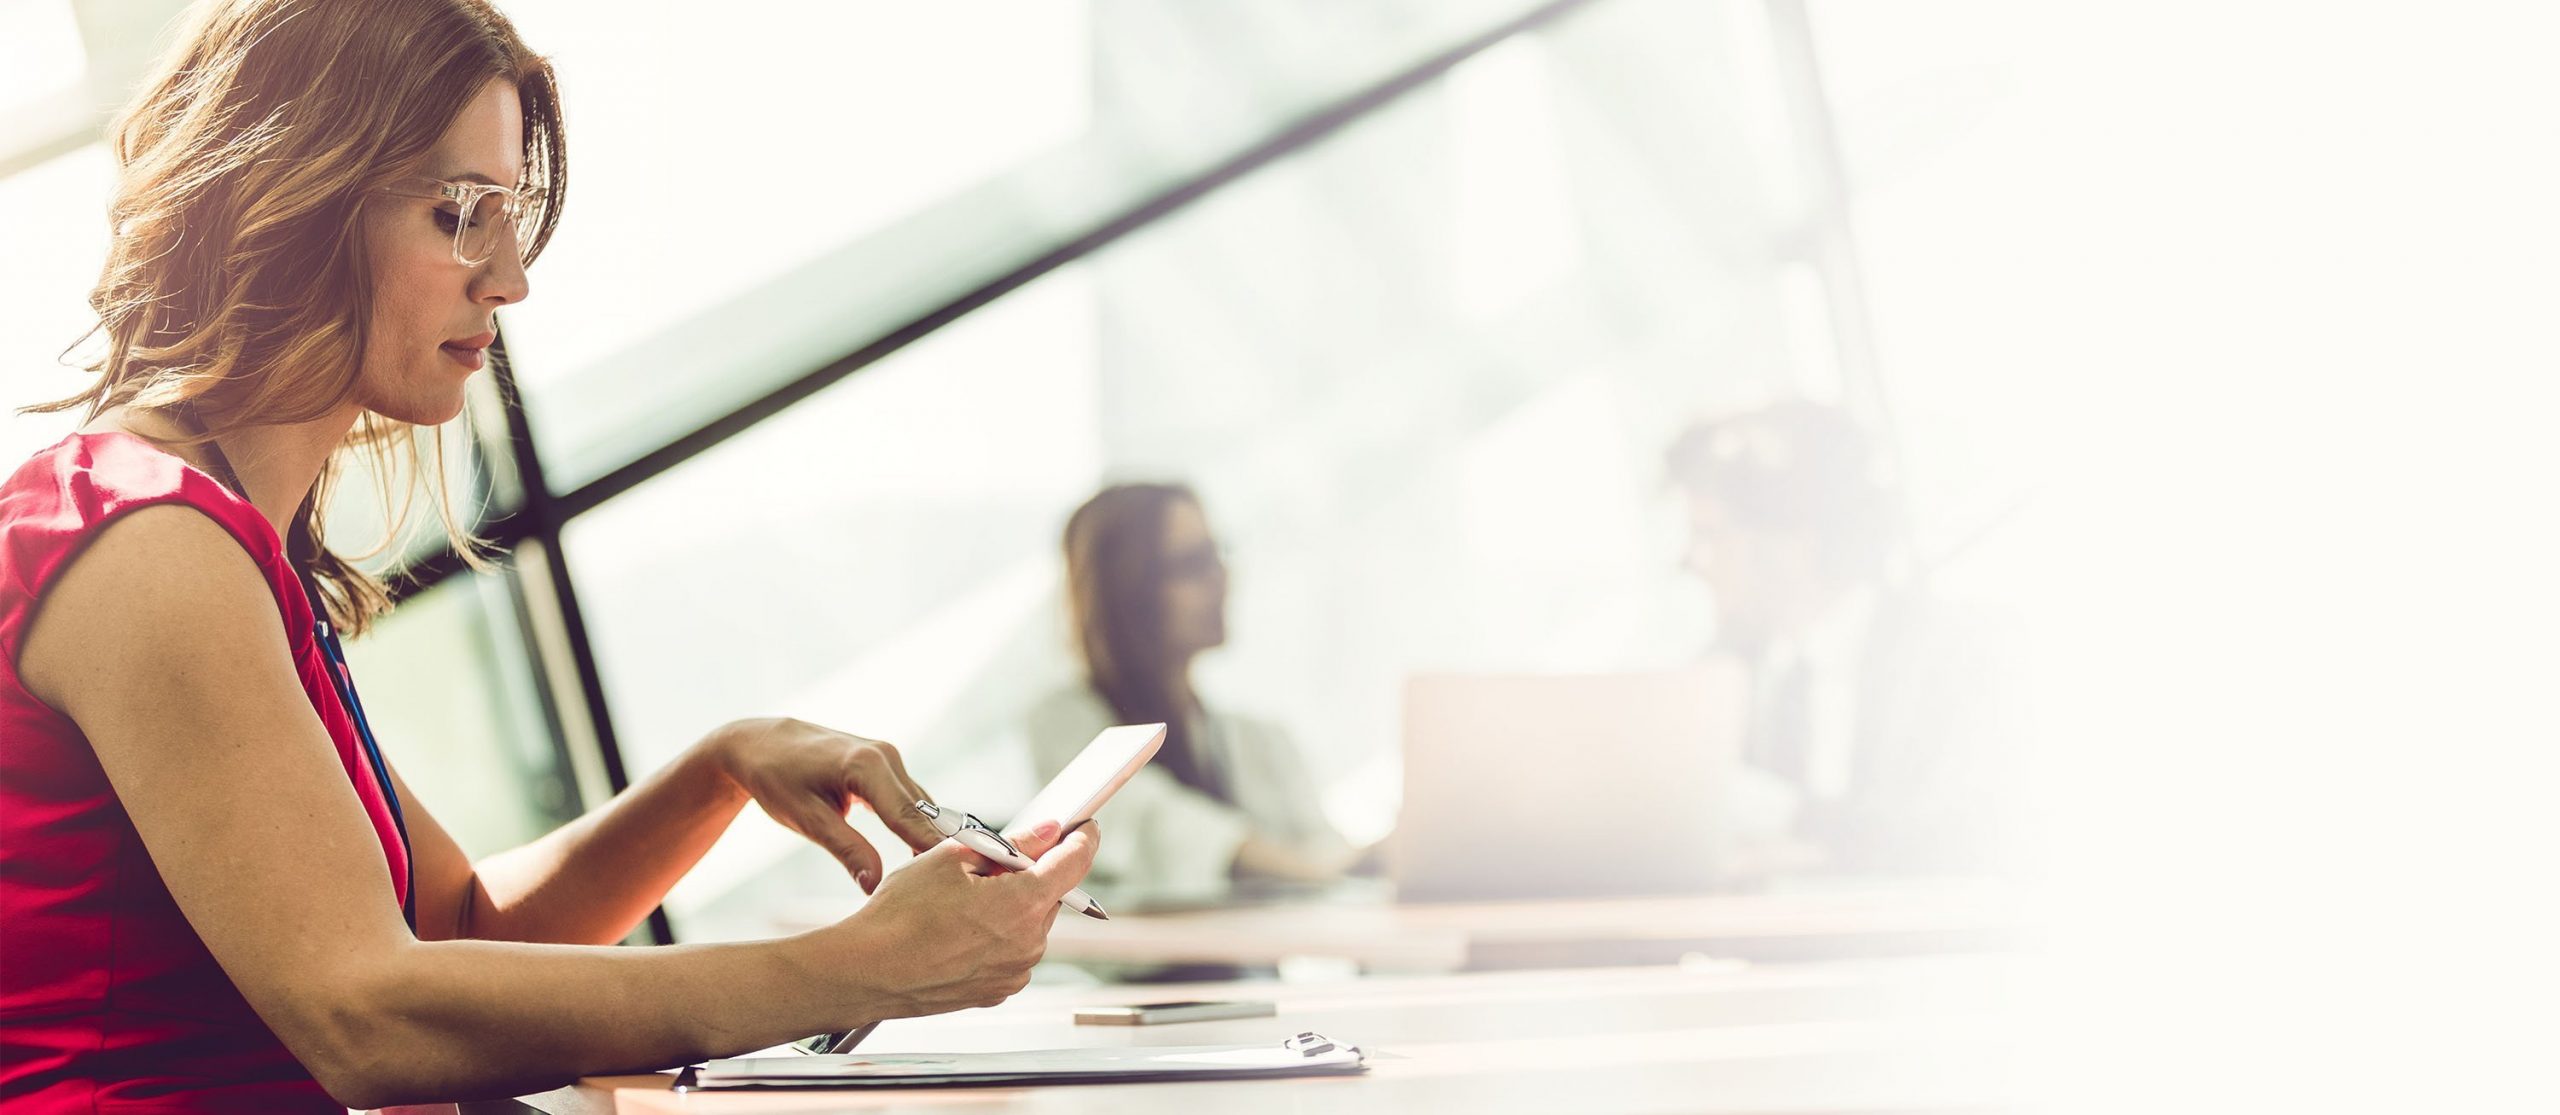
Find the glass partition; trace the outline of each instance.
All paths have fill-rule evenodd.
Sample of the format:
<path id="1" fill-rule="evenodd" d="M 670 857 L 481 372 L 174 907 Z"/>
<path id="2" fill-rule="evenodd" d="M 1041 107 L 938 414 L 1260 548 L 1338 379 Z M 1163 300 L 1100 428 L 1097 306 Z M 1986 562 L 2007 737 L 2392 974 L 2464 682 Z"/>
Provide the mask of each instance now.
<path id="1" fill-rule="evenodd" d="M 64 436 L 79 424 L 78 414 L 18 415 L 15 408 L 68 396 L 86 388 L 92 378 L 77 369 L 82 353 L 65 354 L 97 319 L 85 301 L 103 266 L 107 247 L 106 207 L 114 171 L 103 144 L 90 144 L 15 174 L 0 176 L 0 213 L 20 215 L 9 222 L 0 254 L 0 357 L 1 404 L 10 412 L 0 416 L 0 458 L 14 464 Z M 25 214 L 61 214 L 60 219 L 25 219 Z"/>
<path id="2" fill-rule="evenodd" d="M 504 573 L 457 576 L 407 601 L 366 636 L 348 642 L 349 663 L 384 754 L 405 782 L 465 850 L 475 858 L 522 844 L 579 815 L 579 799 L 555 743 L 518 620 L 514 592 Z"/>
<path id="3" fill-rule="evenodd" d="M 722 19 L 650 18 L 651 8 L 530 0 L 510 7 L 531 41 L 556 53 L 576 142 L 569 215 L 534 276 L 535 297 L 504 317 L 553 487 L 575 488 L 1032 260 L 1152 195 L 1260 141 L 1308 113 L 1532 6 L 1427 0 L 1199 5 L 1159 0 L 1096 0 L 1023 9 L 992 20 L 977 12 L 872 2 L 811 6 L 760 0 L 725 7 Z"/>
<path id="4" fill-rule="evenodd" d="M 1625 103 L 1723 105 L 1734 71 L 1698 62 L 1732 46 L 1726 23 L 1680 5 L 1627 2 L 1625 18 L 1574 22 L 1508 42 L 1352 126 L 975 313 L 575 520 L 564 537 L 615 722 L 634 772 L 657 766 L 730 717 L 789 714 L 898 743 L 937 796 L 1000 817 L 1034 789 L 1024 720 L 1031 706 L 1082 676 L 1065 628 L 1059 534 L 1070 511 L 1103 484 L 1124 480 L 1186 481 L 1199 491 L 1232 568 L 1230 640 L 1197 673 L 1211 702 L 1277 724 L 1319 773 L 1328 813 L 1347 834 L 1373 839 L 1390 825 L 1398 791 L 1398 690 L 1415 670 L 1612 670 L 1690 661 L 1710 633 L 1700 593 L 1679 570 L 1677 525 L 1662 500 L 1662 451 L 1702 408 L 1799 386 L 1804 361 L 1780 311 L 1792 198 L 1749 176 L 1716 183 L 1720 205 L 1697 207 L 1679 197 L 1725 163 L 1748 165 L 1760 142 L 1735 115 L 1708 111 L 1631 134 L 1615 124 Z M 681 939 L 748 935 L 843 913 L 858 896 L 839 866 L 753 812 L 668 903 Z"/>

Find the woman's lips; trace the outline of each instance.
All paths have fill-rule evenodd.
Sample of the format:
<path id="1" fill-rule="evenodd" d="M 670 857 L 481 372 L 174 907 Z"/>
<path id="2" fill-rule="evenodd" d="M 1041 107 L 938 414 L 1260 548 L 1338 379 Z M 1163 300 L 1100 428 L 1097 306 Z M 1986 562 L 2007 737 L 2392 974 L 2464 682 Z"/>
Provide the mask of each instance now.
<path id="1" fill-rule="evenodd" d="M 440 350 L 448 357 L 468 370 L 477 371 L 483 367 L 485 358 L 483 348 L 475 346 L 468 347 L 451 344 L 440 345 Z"/>

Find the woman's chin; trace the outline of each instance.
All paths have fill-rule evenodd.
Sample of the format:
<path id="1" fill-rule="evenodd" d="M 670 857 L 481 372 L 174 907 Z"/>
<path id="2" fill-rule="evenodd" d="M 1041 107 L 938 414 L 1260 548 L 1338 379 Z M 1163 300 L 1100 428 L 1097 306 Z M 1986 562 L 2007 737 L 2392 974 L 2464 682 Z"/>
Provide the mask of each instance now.
<path id="1" fill-rule="evenodd" d="M 448 397 L 389 400 L 365 404 L 365 409 L 382 418 L 417 426 L 438 426 L 457 418 L 464 409 L 464 398 L 461 392 L 455 391 Z"/>

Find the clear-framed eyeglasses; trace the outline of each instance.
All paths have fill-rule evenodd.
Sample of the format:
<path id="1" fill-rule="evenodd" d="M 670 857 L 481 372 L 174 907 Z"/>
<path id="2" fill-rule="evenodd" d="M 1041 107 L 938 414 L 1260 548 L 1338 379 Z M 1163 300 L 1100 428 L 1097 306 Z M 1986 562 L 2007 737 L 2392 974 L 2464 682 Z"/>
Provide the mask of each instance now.
<path id="1" fill-rule="evenodd" d="M 491 184 L 421 178 L 383 187 L 381 193 L 439 201 L 437 221 L 452 228 L 454 260 L 466 267 L 476 267 L 490 260 L 504 243 L 517 253 L 519 262 L 529 262 L 530 241 L 523 231 L 547 199 L 547 190 L 540 187 L 513 188 Z"/>

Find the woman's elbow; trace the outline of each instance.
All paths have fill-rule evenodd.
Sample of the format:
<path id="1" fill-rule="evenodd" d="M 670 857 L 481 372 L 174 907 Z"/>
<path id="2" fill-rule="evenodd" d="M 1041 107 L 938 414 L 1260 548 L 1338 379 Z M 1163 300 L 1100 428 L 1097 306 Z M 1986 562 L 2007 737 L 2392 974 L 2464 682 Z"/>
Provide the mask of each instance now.
<path id="1" fill-rule="evenodd" d="M 395 1034 L 397 1026 L 380 1010 L 352 1004 L 317 1006 L 306 1012 L 285 1044 L 333 1101 L 355 1110 L 368 1110 L 397 1104 L 428 1101 L 433 1098 L 410 1094 L 415 1082 L 407 1079 L 397 1053 L 404 1043 Z"/>
<path id="2" fill-rule="evenodd" d="M 430 1087 L 424 1075 L 438 1059 L 432 1046 L 407 1020 L 417 1013 L 399 994 L 400 976 L 382 971 L 317 983 L 305 988 L 275 1030 L 303 1067 L 333 1100 L 358 1111 L 405 1103 L 450 1101 L 453 1097 L 421 1094 Z"/>
<path id="3" fill-rule="evenodd" d="M 367 1111 L 412 1102 L 412 1098 L 397 1095 L 394 1089 L 385 1084 L 346 1074 L 324 1072 L 317 1067 L 306 1065 L 332 1102 L 342 1105 L 353 1111 Z"/>

